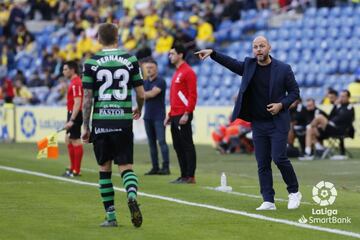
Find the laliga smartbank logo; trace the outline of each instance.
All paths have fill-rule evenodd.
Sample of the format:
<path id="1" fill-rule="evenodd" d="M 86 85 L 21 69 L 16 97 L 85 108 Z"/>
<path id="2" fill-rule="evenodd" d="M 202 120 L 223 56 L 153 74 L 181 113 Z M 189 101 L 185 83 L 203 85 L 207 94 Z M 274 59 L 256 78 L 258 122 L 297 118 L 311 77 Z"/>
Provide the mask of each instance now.
<path id="1" fill-rule="evenodd" d="M 319 183 L 314 186 L 312 190 L 313 200 L 318 204 L 321 206 L 327 206 L 331 205 L 335 202 L 337 195 L 337 191 L 334 185 L 330 182 L 320 181 Z"/>
<path id="2" fill-rule="evenodd" d="M 333 183 L 325 181 L 321 181 L 315 185 L 312 190 L 312 198 L 316 204 L 322 208 L 312 208 L 310 217 L 303 215 L 298 219 L 298 223 L 307 224 L 305 223 L 312 224 L 346 224 L 351 223 L 351 217 L 342 217 L 338 216 L 338 210 L 329 207 L 334 204 L 337 197 L 338 196 L 337 191 Z"/>

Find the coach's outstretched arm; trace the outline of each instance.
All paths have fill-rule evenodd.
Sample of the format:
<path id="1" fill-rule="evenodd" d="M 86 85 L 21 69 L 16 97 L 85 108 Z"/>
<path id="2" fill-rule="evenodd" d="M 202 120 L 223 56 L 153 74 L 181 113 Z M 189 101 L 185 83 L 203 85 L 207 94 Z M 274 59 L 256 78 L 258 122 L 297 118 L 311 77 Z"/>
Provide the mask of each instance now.
<path id="1" fill-rule="evenodd" d="M 206 59 L 209 56 L 215 61 L 227 68 L 233 72 L 241 76 L 243 75 L 244 69 L 244 62 L 240 61 L 237 60 L 228 56 L 215 51 L 216 50 L 210 49 L 204 49 L 194 53 L 202 60 Z"/>

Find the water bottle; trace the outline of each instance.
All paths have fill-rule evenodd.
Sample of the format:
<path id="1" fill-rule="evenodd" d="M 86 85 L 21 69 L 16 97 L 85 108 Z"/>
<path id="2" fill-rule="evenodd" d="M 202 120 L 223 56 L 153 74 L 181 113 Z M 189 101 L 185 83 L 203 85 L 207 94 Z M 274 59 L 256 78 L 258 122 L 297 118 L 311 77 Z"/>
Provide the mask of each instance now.
<path id="1" fill-rule="evenodd" d="M 219 186 L 224 187 L 228 186 L 227 185 L 227 181 L 226 176 L 224 172 L 222 172 L 221 177 L 221 185 Z"/>

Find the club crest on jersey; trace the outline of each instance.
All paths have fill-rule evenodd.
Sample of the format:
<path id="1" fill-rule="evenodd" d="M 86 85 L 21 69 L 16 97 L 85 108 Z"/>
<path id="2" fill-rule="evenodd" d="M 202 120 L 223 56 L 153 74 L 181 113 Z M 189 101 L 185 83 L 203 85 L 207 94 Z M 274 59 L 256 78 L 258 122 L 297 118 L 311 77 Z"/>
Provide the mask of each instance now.
<path id="1" fill-rule="evenodd" d="M 180 79 L 182 75 L 182 73 L 179 73 L 175 80 L 175 83 L 180 83 L 181 82 Z"/>

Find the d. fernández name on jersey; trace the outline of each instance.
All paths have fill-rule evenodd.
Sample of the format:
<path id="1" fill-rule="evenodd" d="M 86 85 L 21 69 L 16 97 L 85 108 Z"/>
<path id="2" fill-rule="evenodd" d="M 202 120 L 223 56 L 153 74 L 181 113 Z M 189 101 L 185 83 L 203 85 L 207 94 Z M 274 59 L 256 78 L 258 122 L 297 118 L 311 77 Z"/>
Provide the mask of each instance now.
<path id="1" fill-rule="evenodd" d="M 93 89 L 94 105 L 92 119 L 92 126 L 100 128 L 111 128 L 132 127 L 132 89 L 139 86 L 143 85 L 143 79 L 137 58 L 124 51 L 117 49 L 106 49 L 97 53 L 89 59 L 86 60 L 83 67 L 83 75 L 82 80 L 84 89 Z"/>

